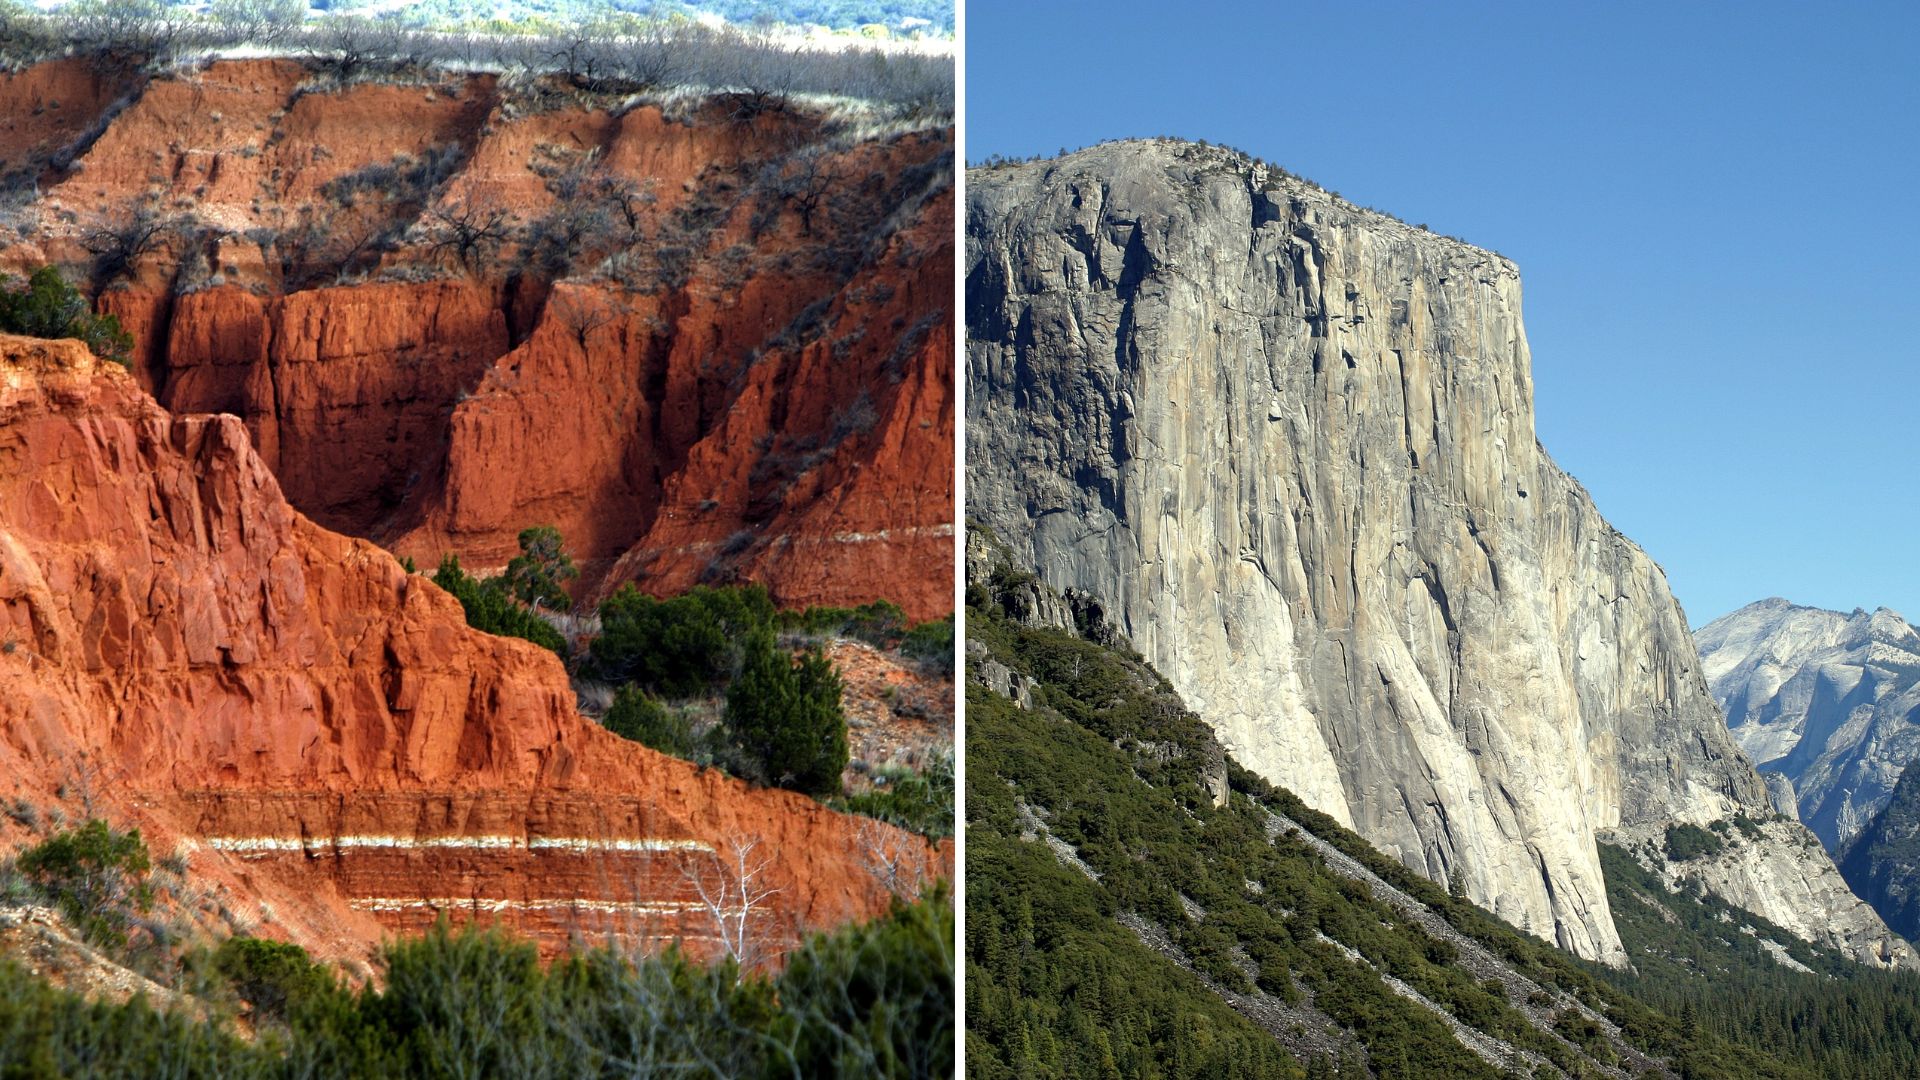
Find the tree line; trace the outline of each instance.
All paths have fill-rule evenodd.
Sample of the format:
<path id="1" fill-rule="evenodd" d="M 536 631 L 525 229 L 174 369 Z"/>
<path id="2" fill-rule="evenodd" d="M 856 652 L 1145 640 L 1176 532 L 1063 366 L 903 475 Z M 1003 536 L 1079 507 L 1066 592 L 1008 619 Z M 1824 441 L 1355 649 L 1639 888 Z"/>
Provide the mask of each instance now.
<path id="1" fill-rule="evenodd" d="M 0 0 L 0 63 L 15 66 L 73 54 L 162 67 L 252 46 L 303 59 L 324 76 L 344 83 L 422 67 L 499 71 L 522 76 L 564 75 L 582 89 L 626 94 L 686 89 L 743 93 L 772 104 L 805 94 L 866 100 L 912 117 L 951 117 L 953 109 L 952 57 L 866 47 L 817 48 L 749 28 L 618 14 L 528 33 L 429 30 L 398 21 L 347 14 L 309 21 L 298 0 L 216 0 L 203 12 L 154 0 L 80 0 L 45 13 L 12 0 Z"/>

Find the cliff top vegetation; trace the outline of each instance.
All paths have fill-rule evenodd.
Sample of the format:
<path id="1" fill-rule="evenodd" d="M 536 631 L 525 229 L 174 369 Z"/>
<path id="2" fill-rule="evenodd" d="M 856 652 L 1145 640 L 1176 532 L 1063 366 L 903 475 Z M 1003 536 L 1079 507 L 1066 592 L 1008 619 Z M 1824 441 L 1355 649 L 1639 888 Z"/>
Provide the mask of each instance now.
<path id="1" fill-rule="evenodd" d="M 523 79 L 563 74 L 582 90 L 640 95 L 737 93 L 781 102 L 800 97 L 858 102 L 881 112 L 921 118 L 951 118 L 953 107 L 953 57 L 931 51 L 889 46 L 880 40 L 808 39 L 764 24 L 741 26 L 663 14 L 636 15 L 610 6 L 589 18 L 485 22 L 381 18 L 357 12 L 311 20 L 303 6 L 276 0 L 220 0 L 199 10 L 161 0 L 104 3 L 85 0 L 42 12 L 11 0 L 0 0 L 0 71 L 70 55 L 157 71 L 229 56 L 292 56 L 337 82 L 402 77 L 414 70 L 493 72 Z"/>

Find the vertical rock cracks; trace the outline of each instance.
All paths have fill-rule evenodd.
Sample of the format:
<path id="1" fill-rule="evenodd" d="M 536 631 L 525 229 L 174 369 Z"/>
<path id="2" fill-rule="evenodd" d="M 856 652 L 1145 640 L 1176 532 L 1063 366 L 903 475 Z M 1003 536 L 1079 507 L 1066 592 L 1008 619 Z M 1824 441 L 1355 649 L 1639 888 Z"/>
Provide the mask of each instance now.
<path id="1" fill-rule="evenodd" d="M 468 628 L 457 601 L 368 542 L 326 531 L 292 508 L 237 417 L 170 415 L 139 389 L 130 375 L 71 341 L 46 342 L 0 335 L 0 642 L 0 796 L 19 806 L 85 799 L 85 812 L 141 828 L 152 850 L 189 858 L 196 884 L 221 892 L 236 911 L 327 956 L 365 959 L 385 934 L 422 928 L 438 916 L 499 918 L 557 951 L 578 935 L 651 949 L 680 938 L 697 954 L 712 949 L 716 930 L 696 891 L 749 867 L 775 892 L 752 918 L 770 954 L 787 948 L 801 933 L 884 911 L 892 886 L 878 871 L 877 852 L 899 864 L 907 886 L 951 873 L 951 848 L 788 792 L 757 788 L 618 737 L 579 715 L 565 669 L 549 651 Z M 25 835 L 9 819 L 0 835 L 10 845 Z"/>
<path id="2" fill-rule="evenodd" d="M 241 417 L 294 505 L 321 522 L 430 564 L 449 550 L 479 569 L 504 565 L 528 524 L 559 525 L 584 570 L 581 588 L 591 598 L 630 580 L 664 594 L 702 582 L 760 580 L 787 606 L 892 599 L 920 619 L 951 610 L 952 476 L 952 130 L 879 125 L 794 107 L 736 117 L 721 100 L 663 105 L 439 72 L 334 86 L 290 60 L 219 61 L 128 85 L 83 63 L 54 62 L 0 78 L 0 117 L 1 162 L 34 172 L 40 186 L 23 242 L 0 248 L 0 271 L 52 263 L 97 268 L 91 244 L 145 216 L 167 222 L 161 241 L 130 256 L 99 297 L 135 333 L 140 380 L 173 412 L 227 411 Z"/>
<path id="3" fill-rule="evenodd" d="M 1623 963 L 1595 846 L 1604 836 L 1643 849 L 1669 823 L 1768 813 L 1767 790 L 1729 738 L 1702 680 L 1688 630 L 1656 564 L 1603 520 L 1583 490 L 1537 446 L 1517 268 L 1500 256 L 1396 222 L 1222 149 L 1171 142 L 1117 142 L 1048 162 L 974 170 L 968 187 L 968 509 L 1053 585 L 1092 593 L 1241 760 L 1437 881 L 1459 881 L 1472 898 L 1514 924 L 1590 958 Z M 1838 882 L 1823 852 L 1788 846 L 1735 858 L 1717 872 L 1724 890 L 1774 919 L 1814 883 Z M 1879 963 L 1887 953 L 1884 925 L 1837 907 L 1798 915 L 1791 926 Z"/>

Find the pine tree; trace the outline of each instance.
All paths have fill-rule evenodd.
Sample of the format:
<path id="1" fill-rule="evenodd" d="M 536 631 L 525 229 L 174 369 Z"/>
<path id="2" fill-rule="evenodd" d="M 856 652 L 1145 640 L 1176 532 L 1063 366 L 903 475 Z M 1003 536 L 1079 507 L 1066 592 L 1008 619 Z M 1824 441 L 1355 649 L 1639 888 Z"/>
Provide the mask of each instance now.
<path id="1" fill-rule="evenodd" d="M 502 581 L 507 590 L 524 604 L 564 612 L 571 607 L 571 597 L 565 592 L 564 582 L 578 577 L 578 571 L 564 547 L 560 532 L 550 524 L 526 528 L 517 536 L 521 554 L 509 562 L 502 576 Z"/>
<path id="2" fill-rule="evenodd" d="M 755 632 L 746 648 L 747 658 L 740 673 L 727 690 L 727 723 L 729 739 L 767 783 L 817 796 L 838 795 L 842 789 L 841 775 L 849 760 L 849 747 L 841 705 L 842 681 L 829 659 L 813 648 L 792 659 L 776 647 L 770 630 Z"/>

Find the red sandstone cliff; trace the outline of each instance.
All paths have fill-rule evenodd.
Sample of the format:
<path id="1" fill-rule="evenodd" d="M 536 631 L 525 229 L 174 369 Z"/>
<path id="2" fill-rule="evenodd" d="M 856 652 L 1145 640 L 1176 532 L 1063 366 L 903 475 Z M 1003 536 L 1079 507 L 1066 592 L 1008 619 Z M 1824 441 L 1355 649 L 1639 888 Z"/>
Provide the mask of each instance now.
<path id="1" fill-rule="evenodd" d="M 0 269 L 51 259 L 85 277 L 99 269 L 103 235 L 124 234 L 138 213 L 170 224 L 160 240 L 103 283 L 101 302 L 136 333 L 139 381 L 173 412 L 239 415 L 293 505 L 319 522 L 430 564 L 449 549 L 480 569 L 504 564 L 524 526 L 558 524 L 586 573 L 580 590 L 595 596 L 628 579 L 663 594 L 703 581 L 761 580 L 784 606 L 893 599 L 919 619 L 951 610 L 953 393 L 951 130 L 859 132 L 857 119 L 792 108 L 751 111 L 725 99 L 667 107 L 592 98 L 547 84 L 509 90 L 492 76 L 417 75 L 410 84 L 321 85 L 295 61 L 228 61 L 145 80 L 61 62 L 0 79 L 0 176 L 32 172 L 41 186 L 23 242 L 0 252 Z M 498 213 L 501 235 L 462 256 L 448 236 Z"/>
<path id="2" fill-rule="evenodd" d="M 421 926 L 440 912 L 501 918 L 557 946 L 571 934 L 619 934 L 638 945 L 676 936 L 713 947 L 716 930 L 739 925 L 715 918 L 704 897 L 737 912 L 740 869 L 757 869 L 748 933 L 776 944 L 798 931 L 873 913 L 886 902 L 884 862 L 904 862 L 910 876 L 951 873 L 951 852 L 870 821 L 840 816 L 790 792 L 760 791 L 612 736 L 577 716 L 564 670 L 542 649 L 469 630 L 455 601 L 372 544 L 326 531 L 292 508 L 236 417 L 169 415 L 119 367 L 97 361 L 78 344 L 0 336 L 0 794 L 34 802 L 91 798 L 105 815 L 144 826 L 157 851 L 191 850 L 195 877 L 227 885 L 259 909 L 245 912 L 326 955 L 359 956 L 386 930 Z"/>

